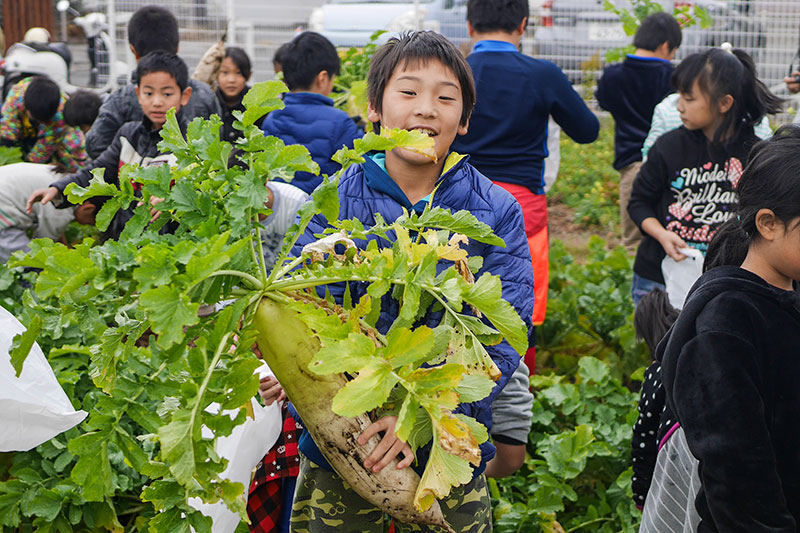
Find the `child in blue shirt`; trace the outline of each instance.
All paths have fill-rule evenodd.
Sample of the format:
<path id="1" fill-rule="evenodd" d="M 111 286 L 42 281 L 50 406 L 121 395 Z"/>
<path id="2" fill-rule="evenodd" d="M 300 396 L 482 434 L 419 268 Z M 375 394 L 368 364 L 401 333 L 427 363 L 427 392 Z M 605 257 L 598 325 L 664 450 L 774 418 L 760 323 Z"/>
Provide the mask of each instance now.
<path id="1" fill-rule="evenodd" d="M 484 264 L 477 276 L 490 272 L 501 277 L 504 298 L 511 303 L 529 328 L 533 302 L 533 277 L 521 210 L 510 194 L 494 184 L 468 163 L 466 157 L 450 151 L 455 136 L 466 134 L 476 94 L 469 66 L 455 47 L 442 36 L 432 32 L 414 32 L 392 39 L 375 54 L 368 77 L 369 119 L 376 127 L 426 131 L 435 141 L 436 162 L 411 151 L 399 149 L 366 157 L 364 163 L 350 167 L 339 180 L 340 218 L 359 218 L 366 228 L 375 224 L 377 214 L 391 222 L 408 210 L 421 211 L 429 203 L 452 211 L 467 210 L 490 227 L 505 241 L 505 248 L 470 241 L 465 247 L 470 256 L 483 256 Z M 383 531 L 384 514 L 357 495 L 332 471 L 307 432 L 300 441 L 301 463 L 291 518 L 292 529 L 312 532 L 331 531 Z M 481 445 L 481 466 L 475 469 L 473 481 L 454 489 L 441 506 L 446 520 L 457 531 L 481 531 L 491 529 L 491 505 L 483 471 L 486 463 L 495 455 L 494 446 L 488 442 Z M 396 417 L 385 416 L 372 423 L 357 440 L 361 444 L 382 431 L 382 440 L 364 464 L 368 469 L 407 468 L 414 458 L 409 446 L 394 435 Z M 471 416 L 491 430 L 491 405 L 521 360 L 507 342 L 486 348 L 503 375 L 490 396 L 478 402 L 459 405 L 456 411 Z M 399 313 L 399 303 L 387 296 L 383 299 L 377 328 L 385 332 Z M 294 247 L 296 254 L 328 225 L 323 216 L 317 215 Z M 366 292 L 363 287 L 350 287 L 354 302 Z M 428 462 L 425 448 L 416 453 L 420 468 Z M 422 322 L 435 326 L 440 317 L 430 312 Z M 329 290 L 341 303 L 343 287 L 333 286 Z M 396 531 L 410 531 L 413 526 L 395 521 Z M 380 248 L 392 244 L 373 236 Z"/>
<path id="2" fill-rule="evenodd" d="M 599 105 L 611 113 L 615 121 L 615 150 L 614 169 L 620 172 L 620 213 L 622 224 L 622 245 L 633 250 L 641 239 L 641 234 L 627 212 L 633 181 L 642 165 L 642 146 L 648 134 L 655 107 L 666 96 L 673 91 L 670 81 L 673 70 L 671 62 L 682 40 L 680 25 L 672 15 L 662 12 L 649 15 L 643 20 L 634 37 L 633 45 L 636 49 L 633 54 L 628 54 L 623 62 L 607 66 L 598 82 L 596 97 Z"/>
<path id="3" fill-rule="evenodd" d="M 469 0 L 467 7 L 468 30 L 476 45 L 467 59 L 474 75 L 478 97 L 471 121 L 470 131 L 454 143 L 453 150 L 471 155 L 471 162 L 478 170 L 514 196 L 522 207 L 535 279 L 536 298 L 532 324 L 541 325 L 545 316 L 549 273 L 548 257 L 547 206 L 544 177 L 544 161 L 547 156 L 548 123 L 550 115 L 569 137 L 580 143 L 592 143 L 599 133 L 599 121 L 576 92 L 563 72 L 553 63 L 532 58 L 519 52 L 521 38 L 527 26 L 529 8 L 527 0 Z M 532 373 L 535 368 L 535 347 L 524 358 Z"/>
<path id="4" fill-rule="evenodd" d="M 353 121 L 345 112 L 333 107 L 333 101 L 329 96 L 333 88 L 334 79 L 340 68 L 340 60 L 334 46 L 322 35 L 312 32 L 304 32 L 282 48 L 281 64 L 285 82 L 291 92 L 284 95 L 285 108 L 271 112 L 263 122 L 262 129 L 266 135 L 278 137 L 287 144 L 302 144 L 308 149 L 313 159 L 320 167 L 320 176 L 298 171 L 291 183 L 309 194 L 322 182 L 322 175 L 332 175 L 341 167 L 330 159 L 344 145 L 352 149 L 354 139 L 362 137 L 362 133 Z"/>

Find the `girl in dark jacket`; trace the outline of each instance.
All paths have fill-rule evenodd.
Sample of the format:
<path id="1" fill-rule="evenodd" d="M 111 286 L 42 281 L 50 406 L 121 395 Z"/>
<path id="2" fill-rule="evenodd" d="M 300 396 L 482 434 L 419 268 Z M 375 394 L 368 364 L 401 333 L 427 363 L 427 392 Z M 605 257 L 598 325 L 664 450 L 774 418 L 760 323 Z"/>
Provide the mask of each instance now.
<path id="1" fill-rule="evenodd" d="M 751 148 L 757 141 L 752 129 L 766 113 L 775 113 L 782 103 L 756 77 L 755 67 L 751 57 L 741 50 L 730 50 L 729 45 L 725 49 L 716 48 L 686 57 L 673 73 L 672 82 L 680 97 L 678 106 L 683 126 L 660 137 L 655 143 L 634 182 L 628 212 L 644 236 L 638 248 L 634 265 L 633 295 L 634 303 L 655 287 L 665 288 L 660 265 L 666 254 L 678 262 L 686 257 L 680 250 L 690 247 L 705 253 L 717 229 L 731 216 L 737 205 L 736 187 Z"/>
<path id="2" fill-rule="evenodd" d="M 796 387 L 800 369 L 800 297 L 794 289 L 800 277 L 800 154 L 800 127 L 782 127 L 772 139 L 756 145 L 738 185 L 739 205 L 737 213 L 722 226 L 711 245 L 725 266 L 711 268 L 697 281 L 675 325 L 659 348 L 667 404 L 682 427 L 690 451 L 698 460 L 701 486 L 694 503 L 701 520 L 697 531 L 796 532 L 800 518 L 800 455 L 797 447 L 800 440 L 800 388 Z"/>
<path id="3" fill-rule="evenodd" d="M 218 73 L 216 94 L 222 112 L 221 116 L 223 123 L 220 134 L 222 140 L 234 143 L 243 133 L 233 128 L 235 119 L 232 112 L 238 110 L 244 112 L 244 107 L 242 101 L 244 96 L 251 87 L 246 82 L 251 78 L 252 68 L 250 59 L 245 51 L 238 47 L 227 47 Z M 255 123 L 259 128 L 263 121 L 263 117 Z"/>

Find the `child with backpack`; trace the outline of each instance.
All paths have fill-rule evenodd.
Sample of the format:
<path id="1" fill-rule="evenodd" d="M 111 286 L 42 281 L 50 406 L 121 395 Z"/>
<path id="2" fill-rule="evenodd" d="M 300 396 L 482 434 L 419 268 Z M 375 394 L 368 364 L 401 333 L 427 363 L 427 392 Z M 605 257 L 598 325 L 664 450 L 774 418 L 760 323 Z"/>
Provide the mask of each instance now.
<path id="1" fill-rule="evenodd" d="M 755 66 L 750 56 L 740 50 L 713 48 L 701 53 L 689 55 L 676 69 L 671 82 L 680 95 L 678 106 L 683 126 L 660 137 L 651 150 L 634 183 L 628 211 L 644 236 L 638 248 L 634 265 L 632 296 L 635 304 L 654 287 L 665 288 L 660 264 L 666 254 L 676 261 L 684 259 L 681 249 L 692 247 L 704 253 L 719 226 L 733 215 L 738 202 L 736 189 L 750 150 L 757 141 L 753 128 L 765 114 L 777 112 L 781 103 L 756 76 Z"/>
<path id="2" fill-rule="evenodd" d="M 692 456 L 697 457 L 700 487 L 693 504 L 701 519 L 697 531 L 741 531 L 756 532 L 795 531 L 800 520 L 800 463 L 798 456 L 800 397 L 796 383 L 800 360 L 800 296 L 796 290 L 800 275 L 800 143 L 800 128 L 789 126 L 779 129 L 773 138 L 756 145 L 738 184 L 738 209 L 719 230 L 713 242 L 723 256 L 722 265 L 709 270 L 697 281 L 678 319 L 659 348 L 667 405 L 677 418 Z"/>

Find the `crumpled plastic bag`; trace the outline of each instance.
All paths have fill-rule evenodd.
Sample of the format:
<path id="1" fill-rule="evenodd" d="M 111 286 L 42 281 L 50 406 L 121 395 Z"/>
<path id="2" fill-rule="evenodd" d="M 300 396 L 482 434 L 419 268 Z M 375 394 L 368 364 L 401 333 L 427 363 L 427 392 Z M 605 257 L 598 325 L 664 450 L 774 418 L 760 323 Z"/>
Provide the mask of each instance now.
<path id="1" fill-rule="evenodd" d="M 662 272 L 665 282 L 667 294 L 671 305 L 678 310 L 682 309 L 689 291 L 694 284 L 703 273 L 704 255 L 700 250 L 688 247 L 677 250 L 687 258 L 678 262 L 667 255 L 662 261 Z"/>
<path id="2" fill-rule="evenodd" d="M 18 378 L 12 366 L 9 353 L 14 336 L 25 331 L 25 327 L 7 310 L 0 306 L 0 429 L 0 452 L 17 451 L 28 451 L 82 422 L 88 414 L 83 410 L 76 411 L 58 382 L 54 373 L 38 344 L 34 343 Z"/>
<path id="3" fill-rule="evenodd" d="M 269 406 L 261 406 L 254 398 L 250 400 L 255 418 L 247 418 L 245 422 L 235 428 L 230 436 L 219 438 L 216 444 L 216 451 L 219 456 L 228 459 L 228 465 L 219 477 L 243 484 L 245 501 L 248 497 L 252 472 L 278 439 L 283 426 L 280 403 L 274 402 Z M 241 520 L 239 515 L 230 511 L 222 501 L 209 505 L 198 498 L 190 498 L 189 504 L 207 516 L 212 517 L 212 533 L 233 533 Z M 273 373 L 264 362 L 256 371 L 260 379 Z M 210 412 L 218 412 L 219 404 L 212 404 L 206 409 Z M 203 426 L 202 433 L 204 437 L 211 438 L 211 431 Z M 236 411 L 223 411 L 234 418 Z"/>

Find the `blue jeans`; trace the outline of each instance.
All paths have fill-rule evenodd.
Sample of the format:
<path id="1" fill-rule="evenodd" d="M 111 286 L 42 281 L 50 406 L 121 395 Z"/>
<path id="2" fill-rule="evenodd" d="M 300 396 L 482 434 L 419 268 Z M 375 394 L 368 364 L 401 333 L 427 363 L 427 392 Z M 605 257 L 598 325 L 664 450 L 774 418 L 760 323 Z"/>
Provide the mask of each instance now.
<path id="1" fill-rule="evenodd" d="M 639 301 L 646 295 L 656 288 L 659 288 L 665 291 L 665 285 L 639 276 L 639 275 L 635 273 L 633 274 L 632 293 L 632 297 L 634 305 L 638 305 Z"/>

